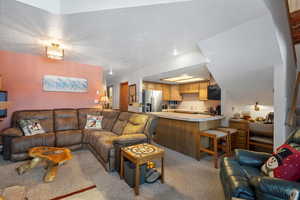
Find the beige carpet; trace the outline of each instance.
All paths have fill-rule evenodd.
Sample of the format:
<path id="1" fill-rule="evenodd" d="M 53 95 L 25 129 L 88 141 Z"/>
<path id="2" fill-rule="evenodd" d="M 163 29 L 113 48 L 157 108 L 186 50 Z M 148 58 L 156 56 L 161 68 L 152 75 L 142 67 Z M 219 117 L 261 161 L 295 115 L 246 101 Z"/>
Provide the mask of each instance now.
<path id="1" fill-rule="evenodd" d="M 105 200 L 105 196 L 104 198 L 102 194 L 97 188 L 94 188 L 94 189 L 83 192 L 78 194 L 72 195 L 72 196 L 61 199 L 62 200 Z"/>
<path id="2" fill-rule="evenodd" d="M 27 189 L 29 200 L 45 200 L 73 192 L 95 184 L 97 185 L 97 190 L 94 195 L 100 194 L 98 200 L 170 200 L 224 200 L 223 192 L 218 175 L 218 170 L 214 169 L 211 161 L 204 159 L 199 162 L 193 159 L 176 152 L 166 149 L 165 162 L 165 184 L 156 183 L 152 184 L 145 184 L 140 187 L 140 195 L 136 198 L 133 191 L 124 181 L 121 181 L 117 173 L 107 173 L 102 166 L 88 150 L 78 151 L 74 153 L 74 158 L 65 165 L 60 168 L 58 176 L 55 182 L 46 184 L 42 181 L 44 170 L 42 167 L 33 170 L 22 176 L 18 176 L 15 171 L 15 167 L 21 164 L 21 162 L 13 163 L 4 161 L 0 157 L 0 189 L 14 185 L 24 185 Z"/>

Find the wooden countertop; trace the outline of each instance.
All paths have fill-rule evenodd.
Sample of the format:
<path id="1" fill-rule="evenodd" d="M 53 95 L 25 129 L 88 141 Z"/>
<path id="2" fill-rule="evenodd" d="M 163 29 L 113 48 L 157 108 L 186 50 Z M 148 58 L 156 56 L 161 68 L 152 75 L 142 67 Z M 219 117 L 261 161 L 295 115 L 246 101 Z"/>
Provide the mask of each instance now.
<path id="1" fill-rule="evenodd" d="M 150 114 L 154 115 L 158 117 L 170 119 L 172 119 L 184 121 L 198 122 L 202 122 L 214 120 L 220 120 L 224 118 L 224 116 L 216 116 L 200 114 L 188 114 L 184 113 L 166 112 L 152 112 L 148 114 Z"/>

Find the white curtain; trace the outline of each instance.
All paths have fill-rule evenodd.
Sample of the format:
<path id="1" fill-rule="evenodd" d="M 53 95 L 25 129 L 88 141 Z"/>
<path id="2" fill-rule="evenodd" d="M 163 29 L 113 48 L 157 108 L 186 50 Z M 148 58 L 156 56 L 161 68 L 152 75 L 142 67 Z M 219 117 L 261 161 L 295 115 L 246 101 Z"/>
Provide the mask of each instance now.
<path id="1" fill-rule="evenodd" d="M 288 0 L 290 9 L 290 12 L 292 12 L 300 10 L 300 0 Z"/>

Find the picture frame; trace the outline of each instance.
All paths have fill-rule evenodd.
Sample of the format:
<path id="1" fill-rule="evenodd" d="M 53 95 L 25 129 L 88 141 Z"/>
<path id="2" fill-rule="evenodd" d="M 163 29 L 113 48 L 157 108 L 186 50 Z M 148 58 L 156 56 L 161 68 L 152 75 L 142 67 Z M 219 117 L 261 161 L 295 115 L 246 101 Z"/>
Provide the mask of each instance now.
<path id="1" fill-rule="evenodd" d="M 133 105 L 133 103 L 137 102 L 136 89 L 136 84 L 131 84 L 133 85 L 129 85 L 128 91 L 129 90 L 128 94 L 129 100 L 128 102 L 130 102 L 127 104 L 132 105 Z"/>
<path id="2" fill-rule="evenodd" d="M 83 78 L 66 77 L 62 76 L 46 75 L 43 78 L 43 90 L 47 92 L 67 92 L 80 93 L 84 93 L 88 92 L 88 80 Z"/>

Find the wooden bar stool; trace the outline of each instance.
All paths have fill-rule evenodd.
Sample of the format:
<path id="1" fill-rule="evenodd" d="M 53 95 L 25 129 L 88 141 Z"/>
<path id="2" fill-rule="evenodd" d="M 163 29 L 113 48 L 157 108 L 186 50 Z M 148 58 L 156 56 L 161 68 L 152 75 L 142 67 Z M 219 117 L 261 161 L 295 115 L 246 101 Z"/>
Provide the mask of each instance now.
<path id="1" fill-rule="evenodd" d="M 218 148 L 221 147 L 221 149 L 225 151 L 226 155 L 229 156 L 230 152 L 230 135 L 226 132 L 218 130 L 208 130 L 206 131 L 200 132 L 200 153 L 203 152 L 205 152 L 211 155 L 213 155 L 214 159 L 214 166 L 217 170 L 218 166 Z M 209 148 L 202 147 L 201 142 L 201 138 L 202 138 L 205 137 L 212 141 L 212 145 L 211 144 Z M 217 144 L 220 142 L 224 142 L 225 142 L 225 149 L 222 143 L 220 144 L 222 145 Z M 212 150 L 210 147 L 212 146 Z"/>
<path id="2" fill-rule="evenodd" d="M 231 157 L 232 153 L 232 136 L 238 134 L 238 130 L 233 128 L 225 127 L 221 127 L 216 129 L 224 132 L 226 132 L 229 136 L 229 140 L 230 150 L 229 154 Z"/>

